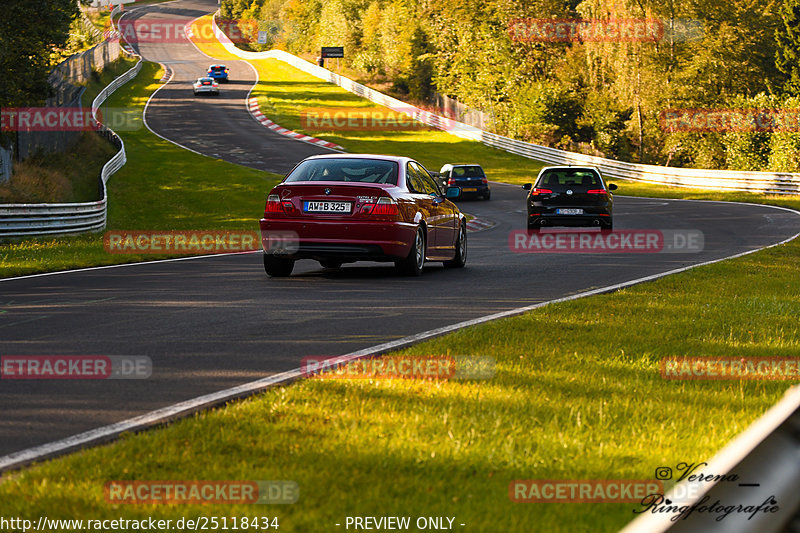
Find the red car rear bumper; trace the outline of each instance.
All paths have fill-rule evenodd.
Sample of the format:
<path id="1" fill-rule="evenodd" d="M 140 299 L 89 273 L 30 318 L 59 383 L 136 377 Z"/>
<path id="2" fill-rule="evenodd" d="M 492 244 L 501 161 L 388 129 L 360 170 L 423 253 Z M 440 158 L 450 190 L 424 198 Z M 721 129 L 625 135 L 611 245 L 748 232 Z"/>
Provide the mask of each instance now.
<path id="1" fill-rule="evenodd" d="M 406 222 L 372 221 L 349 221 L 345 223 L 341 221 L 282 219 L 260 219 L 260 225 L 262 240 L 262 248 L 268 253 L 275 253 L 274 248 L 277 242 L 279 250 L 277 253 L 297 259 L 326 259 L 391 261 L 408 257 L 415 236 L 416 226 Z"/>

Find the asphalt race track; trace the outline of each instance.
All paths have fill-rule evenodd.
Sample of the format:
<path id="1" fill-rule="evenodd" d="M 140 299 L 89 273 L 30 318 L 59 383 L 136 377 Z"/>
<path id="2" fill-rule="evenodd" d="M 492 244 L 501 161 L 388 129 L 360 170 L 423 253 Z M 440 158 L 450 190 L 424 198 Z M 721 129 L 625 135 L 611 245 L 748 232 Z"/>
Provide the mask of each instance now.
<path id="1" fill-rule="evenodd" d="M 93 381 L 49 380 L 0 380 L 0 455 L 57 440 L 175 403 L 298 367 L 303 356 L 342 354 L 445 325 L 736 254 L 780 242 L 800 231 L 800 217 L 791 212 L 762 206 L 623 197 L 626 187 L 621 184 L 615 207 L 615 230 L 634 229 L 701 230 L 706 246 L 699 253 L 611 254 L 519 254 L 508 249 L 509 231 L 525 228 L 524 193 L 519 186 L 493 184 L 492 201 L 460 202 L 464 211 L 498 222 L 492 229 L 470 234 L 467 268 L 451 270 L 432 263 L 419 278 L 398 277 L 390 264 L 356 263 L 335 271 L 322 270 L 316 262 L 300 261 L 291 278 L 268 279 L 263 270 L 260 252 L 97 269 L 0 281 L 0 355 L 148 355 L 153 361 L 153 376 L 146 380 Z M 191 63 L 175 63 L 175 77 L 148 107 L 147 122 L 160 134 L 199 151 L 265 170 L 284 171 L 299 159 L 323 149 L 274 135 L 251 119 L 243 102 L 253 78 L 243 78 L 249 67 L 230 64 L 236 79 L 218 100 L 194 100 L 188 81 L 200 75 L 210 62 L 188 44 L 163 48 L 142 44 L 142 51 L 148 59 L 193 58 Z M 196 17 L 214 9 L 215 2 L 184 2 L 157 5 L 136 11 L 135 16 Z"/>
<path id="2" fill-rule="evenodd" d="M 198 152 L 231 162 L 280 174 L 286 174 L 301 160 L 311 155 L 333 153 L 329 149 L 297 141 L 273 132 L 253 119 L 245 104 L 248 93 L 257 79 L 255 70 L 245 61 L 216 61 L 203 54 L 187 38 L 168 39 L 143 31 L 137 31 L 140 41 L 133 46 L 144 59 L 160 62 L 174 71 L 171 80 L 152 97 L 146 111 L 146 123 L 157 134 Z M 181 26 L 185 23 L 216 10 L 218 4 L 214 1 L 186 0 L 134 9 L 124 15 L 124 21 L 135 28 L 148 29 L 142 22 L 162 24 L 156 28 Z M 211 63 L 223 63 L 229 67 L 230 82 L 220 82 L 220 96 L 193 96 L 192 83 L 205 74 Z"/>

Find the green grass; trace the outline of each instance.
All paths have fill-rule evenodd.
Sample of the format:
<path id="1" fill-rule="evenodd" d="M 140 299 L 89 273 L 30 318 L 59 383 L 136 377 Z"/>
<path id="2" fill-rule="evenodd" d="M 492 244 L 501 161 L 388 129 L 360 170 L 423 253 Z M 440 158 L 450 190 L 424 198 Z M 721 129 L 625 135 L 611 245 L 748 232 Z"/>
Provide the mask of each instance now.
<path id="1" fill-rule="evenodd" d="M 89 82 L 85 84 L 86 88 L 82 96 L 82 105 L 85 107 L 91 107 L 93 100 L 102 89 L 109 85 L 112 81 L 132 68 L 136 65 L 137 60 L 122 53 L 117 60 L 106 65 L 103 70 L 94 72 Z"/>
<path id="2" fill-rule="evenodd" d="M 307 381 L 266 393 L 193 418 L 24 470 L 0 483 L 5 515 L 110 518 L 205 516 L 279 516 L 282 531 L 334 531 L 346 516 L 367 515 L 454 516 L 471 531 L 614 532 L 633 518 L 634 504 L 511 503 L 507 485 L 514 479 L 653 479 L 655 467 L 706 460 L 777 401 L 790 383 L 667 381 L 660 378 L 658 360 L 668 356 L 796 356 L 800 347 L 800 304 L 786 288 L 797 283 L 793 262 L 800 252 L 800 242 L 793 243 L 602 296 L 554 305 L 524 315 L 471 328 L 405 350 L 406 355 L 457 354 L 493 356 L 497 361 L 497 377 L 486 381 L 444 382 L 398 380 Z M 298 504 L 281 506 L 114 506 L 103 501 L 104 482 L 118 480 L 296 480 L 301 490 Z"/>
<path id="3" fill-rule="evenodd" d="M 107 230 L 257 230 L 257 220 L 263 209 L 265 195 L 279 176 L 192 153 L 159 138 L 142 126 L 137 130 L 120 132 L 125 144 L 128 163 L 108 181 L 109 205 Z M 170 255 L 141 255 L 109 254 L 103 249 L 102 233 L 70 237 L 29 239 L 0 244 L 0 277 L 164 258 Z M 151 93 L 159 86 L 160 68 L 157 64 L 145 63 L 139 75 L 112 95 L 104 108 L 133 110 L 141 126 L 141 111 Z"/>
<path id="4" fill-rule="evenodd" d="M 85 11 L 87 16 L 98 31 L 103 32 L 110 30 L 110 19 L 111 9 L 107 8 L 101 9 L 90 9 Z"/>

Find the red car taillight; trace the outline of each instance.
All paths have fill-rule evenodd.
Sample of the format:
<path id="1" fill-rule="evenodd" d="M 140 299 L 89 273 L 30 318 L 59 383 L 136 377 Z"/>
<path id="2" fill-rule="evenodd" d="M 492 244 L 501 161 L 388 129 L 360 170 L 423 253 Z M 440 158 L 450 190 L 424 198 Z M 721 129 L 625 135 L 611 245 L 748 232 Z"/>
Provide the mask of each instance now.
<path id="1" fill-rule="evenodd" d="M 360 213 L 378 216 L 396 216 L 400 214 L 398 206 L 394 199 L 387 197 L 380 197 L 376 203 L 368 203 L 363 205 Z"/>
<path id="2" fill-rule="evenodd" d="M 603 189 L 593 189 L 587 191 L 587 194 L 606 194 L 607 191 Z"/>
<path id="3" fill-rule="evenodd" d="M 455 186 L 456 184 L 456 180 L 453 178 L 449 178 L 447 182 L 448 186 Z"/>
<path id="4" fill-rule="evenodd" d="M 553 192 L 552 190 L 548 189 L 539 188 L 535 188 L 531 190 L 531 195 L 533 196 L 541 194 L 548 194 Z"/>
<path id="5" fill-rule="evenodd" d="M 482 184 L 487 185 L 488 185 L 488 180 L 486 178 L 482 178 L 481 180 Z"/>
<path id="6" fill-rule="evenodd" d="M 270 194 L 267 199 L 265 207 L 265 214 L 271 213 L 284 212 L 281 204 L 280 197 L 276 194 Z"/>
<path id="7" fill-rule="evenodd" d="M 282 202 L 283 209 L 285 213 L 290 214 L 294 214 L 295 210 L 294 204 L 290 201 L 286 200 Z"/>

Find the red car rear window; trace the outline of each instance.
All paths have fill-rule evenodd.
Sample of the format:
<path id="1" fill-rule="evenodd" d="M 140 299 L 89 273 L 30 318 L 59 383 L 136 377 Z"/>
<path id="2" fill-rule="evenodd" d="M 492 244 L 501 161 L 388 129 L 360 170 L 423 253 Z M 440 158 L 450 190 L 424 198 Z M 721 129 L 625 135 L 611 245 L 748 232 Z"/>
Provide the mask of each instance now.
<path id="1" fill-rule="evenodd" d="M 398 164 L 392 161 L 369 159 L 330 158 L 304 161 L 294 169 L 284 182 L 311 181 L 339 181 L 390 184 L 396 185 L 398 177 Z"/>

